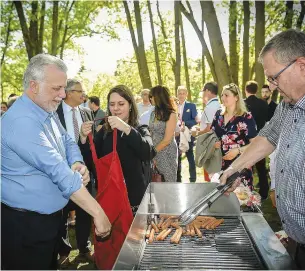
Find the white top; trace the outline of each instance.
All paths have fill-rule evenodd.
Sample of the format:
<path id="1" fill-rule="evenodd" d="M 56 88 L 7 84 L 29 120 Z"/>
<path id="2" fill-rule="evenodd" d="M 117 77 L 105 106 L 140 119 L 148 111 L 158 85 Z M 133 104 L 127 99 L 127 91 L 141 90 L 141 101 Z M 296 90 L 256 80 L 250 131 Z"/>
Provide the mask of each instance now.
<path id="1" fill-rule="evenodd" d="M 142 103 L 138 103 L 137 105 L 139 116 L 140 116 L 144 113 L 149 110 L 153 107 L 151 104 L 145 105 Z"/>
<path id="2" fill-rule="evenodd" d="M 200 126 L 200 130 L 204 130 L 207 126 L 207 125 L 212 123 L 215 115 L 216 111 L 220 109 L 221 107 L 220 102 L 219 104 L 218 98 L 214 98 L 210 100 L 209 100 L 203 112 L 202 111 Z"/>
<path id="3" fill-rule="evenodd" d="M 139 122 L 140 125 L 148 125 L 149 127 L 149 124 L 151 113 L 154 109 L 154 106 L 151 105 L 149 109 L 147 111 L 140 115 Z"/>
<path id="4" fill-rule="evenodd" d="M 67 104 L 63 101 L 62 103 L 64 116 L 66 125 L 66 129 L 71 138 L 75 141 L 74 127 L 73 124 L 72 113 L 73 115 L 72 107 Z M 79 129 L 80 129 L 83 122 L 79 108 L 80 107 L 75 107 L 76 111 L 75 112 L 78 124 Z"/>

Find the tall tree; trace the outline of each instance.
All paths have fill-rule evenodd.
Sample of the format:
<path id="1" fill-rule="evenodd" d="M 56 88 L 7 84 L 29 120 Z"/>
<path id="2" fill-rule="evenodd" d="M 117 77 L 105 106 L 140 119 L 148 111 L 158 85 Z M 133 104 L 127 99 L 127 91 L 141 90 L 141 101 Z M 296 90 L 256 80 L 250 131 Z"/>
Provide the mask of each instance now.
<path id="1" fill-rule="evenodd" d="M 255 1 L 256 16 L 255 31 L 255 79 L 257 82 L 260 90 L 265 81 L 265 77 L 263 68 L 261 64 L 257 61 L 259 56 L 259 54 L 265 43 L 265 2 L 261 1 Z M 261 95 L 261 92 L 259 90 L 258 95 Z"/>
<path id="2" fill-rule="evenodd" d="M 213 54 L 215 69 L 217 76 L 218 81 L 217 82 L 221 90 L 221 88 L 225 85 L 231 82 L 232 79 L 228 62 L 222 39 L 218 20 L 216 14 L 213 2 L 211 1 L 201 1 L 200 3 L 203 11 L 204 17 L 208 32 L 212 50 Z"/>
<path id="3" fill-rule="evenodd" d="M 149 13 L 151 29 L 152 33 L 153 43 L 154 51 L 156 66 L 158 80 L 158 84 L 161 85 L 162 85 L 162 80 L 161 73 L 160 62 L 159 57 L 157 44 L 156 39 L 155 31 L 154 27 L 153 16 L 151 8 L 150 0 L 148 0 L 147 3 Z"/>
<path id="4" fill-rule="evenodd" d="M 180 13 L 179 2 L 181 1 L 176 1 L 174 2 L 175 26 L 175 50 L 176 54 L 175 71 L 175 90 L 177 95 L 177 89 L 181 84 L 181 58 L 180 41 L 180 37 L 179 33 L 180 29 Z"/>
<path id="5" fill-rule="evenodd" d="M 286 1 L 286 12 L 284 20 L 284 29 L 288 29 L 292 28 L 293 16 L 293 1 Z"/>
<path id="6" fill-rule="evenodd" d="M 144 40 L 143 37 L 142 22 L 141 18 L 139 2 L 138 1 L 134 1 L 134 11 L 136 20 L 136 24 L 138 37 L 138 43 L 137 43 L 134 30 L 132 24 L 131 16 L 130 13 L 127 1 L 123 1 L 123 3 L 125 10 L 130 33 L 131 34 L 132 42 L 134 49 L 138 65 L 139 74 L 143 88 L 149 88 L 152 86 L 147 63 L 145 52 Z"/>
<path id="7" fill-rule="evenodd" d="M 52 36 L 51 53 L 52 55 L 56 56 L 57 52 L 58 30 L 58 15 L 59 17 L 58 10 L 58 5 L 59 5 L 58 1 L 53 1 L 53 8 L 52 25 Z"/>
<path id="8" fill-rule="evenodd" d="M 238 76 L 239 68 L 238 64 L 239 64 L 237 49 L 237 4 L 235 0 L 231 0 L 230 2 L 229 15 L 229 43 L 230 63 L 230 68 L 232 76 L 233 82 L 237 84 L 238 86 Z"/>
<path id="9" fill-rule="evenodd" d="M 301 6 L 301 10 L 299 16 L 297 20 L 296 27 L 297 28 L 301 30 L 303 22 L 304 22 L 305 8 L 305 1 L 301 0 L 303 1 L 300 1 Z"/>
<path id="10" fill-rule="evenodd" d="M 203 52 L 204 52 L 204 56 L 205 56 L 210 68 L 213 79 L 217 82 L 218 81 L 216 71 L 214 62 L 210 52 L 208 48 L 202 32 L 197 24 L 196 19 L 195 21 L 194 15 L 190 4 L 187 0 L 186 4 L 187 3 L 189 11 L 187 11 L 187 10 L 181 2 L 180 3 L 180 7 L 181 11 L 184 15 L 189 21 L 192 25 L 201 43 Z"/>
<path id="11" fill-rule="evenodd" d="M 204 51 L 202 47 L 202 57 L 201 61 L 202 71 L 202 87 L 204 86 L 205 82 L 206 73 L 205 70 L 206 72 L 205 64 L 205 60 Z M 205 25 L 204 21 L 203 10 L 201 10 L 201 26 L 202 36 L 204 36 L 204 29 Z"/>
<path id="12" fill-rule="evenodd" d="M 249 59 L 250 55 L 249 50 L 249 41 L 250 21 L 250 6 L 249 1 L 243 1 L 243 12 L 244 16 L 243 23 L 244 27 L 243 36 L 243 79 L 242 90 L 245 97 L 245 90 L 244 92 L 246 82 L 250 79 L 249 74 Z"/>
<path id="13" fill-rule="evenodd" d="M 188 100 L 191 101 L 192 101 L 192 93 L 190 85 L 189 70 L 188 68 L 187 53 L 185 40 L 185 36 L 184 31 L 183 22 L 182 18 L 181 13 L 179 13 L 180 17 L 181 35 L 182 39 L 182 43 L 183 61 L 184 65 L 185 77 L 186 87 L 188 91 Z"/>

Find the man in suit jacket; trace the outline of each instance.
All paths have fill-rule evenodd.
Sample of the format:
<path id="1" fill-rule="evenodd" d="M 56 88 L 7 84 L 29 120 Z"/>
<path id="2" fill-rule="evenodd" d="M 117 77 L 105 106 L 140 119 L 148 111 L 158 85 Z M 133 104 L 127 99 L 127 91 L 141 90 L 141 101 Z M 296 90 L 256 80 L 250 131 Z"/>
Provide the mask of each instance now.
<path id="1" fill-rule="evenodd" d="M 180 128 L 183 132 L 185 126 L 190 129 L 197 124 L 196 118 L 197 116 L 197 112 L 196 105 L 187 101 L 186 100 L 188 93 L 187 89 L 183 86 L 179 86 L 177 91 L 177 95 L 179 100 L 178 111 L 178 120 Z M 196 168 L 193 149 L 194 145 L 194 139 L 193 135 L 191 138 L 191 142 L 189 142 L 189 150 L 185 153 L 189 163 L 190 182 L 196 182 Z M 182 154 L 179 150 L 178 161 L 177 181 L 181 183 L 181 156 Z M 179 135 L 176 139 L 178 146 L 180 141 Z"/>
<path id="2" fill-rule="evenodd" d="M 84 91 L 81 82 L 75 79 L 69 79 L 67 82 L 66 93 L 66 97 L 62 103 L 58 106 L 57 113 L 61 123 L 71 137 L 77 143 L 79 139 L 79 133 L 82 123 L 93 119 L 91 110 L 80 106 L 84 100 Z M 67 227 L 67 219 L 70 211 L 75 210 L 76 212 L 76 229 L 75 227 L 77 244 L 80 255 L 88 259 L 93 261 L 93 256 L 91 250 L 91 244 L 89 239 L 91 228 L 91 216 L 77 206 L 70 200 L 67 205 L 63 210 L 63 219 L 61 227 L 62 237 L 59 252 L 60 257 L 59 264 L 62 264 L 68 261 L 68 257 L 71 250 Z M 93 164 L 87 159 L 92 159 L 90 154 L 83 156 L 86 165 L 90 166 Z M 91 194 L 92 192 L 92 181 L 90 181 L 86 187 Z M 89 172 L 93 172 L 93 168 L 88 168 Z"/>
<path id="3" fill-rule="evenodd" d="M 94 116 L 94 119 L 100 119 L 104 118 L 106 114 L 105 113 L 101 108 L 100 110 L 100 99 L 96 96 L 93 96 L 89 97 L 89 107 L 92 111 Z M 102 120 L 100 120 L 95 122 L 95 128 L 99 127 L 98 126 L 103 124 L 105 122 Z"/>
<path id="4" fill-rule="evenodd" d="M 256 94 L 258 90 L 258 86 L 257 82 L 253 81 L 247 81 L 245 88 L 246 97 L 245 102 L 249 110 L 252 114 L 257 126 L 257 133 L 263 128 L 266 123 L 268 119 L 268 104 L 263 100 L 256 97 Z M 263 159 L 255 164 L 258 173 L 259 181 L 259 185 L 260 189 L 259 192 L 263 200 L 268 197 L 269 186 L 268 181 L 268 176 L 266 166 L 266 161 L 267 160 Z"/>

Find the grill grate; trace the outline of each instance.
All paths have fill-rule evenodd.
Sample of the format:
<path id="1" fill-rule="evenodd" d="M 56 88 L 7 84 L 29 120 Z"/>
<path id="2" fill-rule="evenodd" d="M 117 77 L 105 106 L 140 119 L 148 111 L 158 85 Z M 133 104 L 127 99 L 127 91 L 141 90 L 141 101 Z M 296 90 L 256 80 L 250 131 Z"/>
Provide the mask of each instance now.
<path id="1" fill-rule="evenodd" d="M 199 239 L 198 237 L 182 236 L 179 245 L 170 244 L 169 240 L 174 231 L 163 241 L 156 241 L 150 244 L 146 244 L 138 269 L 142 270 L 177 269 L 260 269 L 265 269 L 251 242 L 247 233 L 240 220 L 236 218 L 225 218 L 225 222 L 215 230 L 205 230 L 201 229 L 204 235 L 203 239 Z"/>

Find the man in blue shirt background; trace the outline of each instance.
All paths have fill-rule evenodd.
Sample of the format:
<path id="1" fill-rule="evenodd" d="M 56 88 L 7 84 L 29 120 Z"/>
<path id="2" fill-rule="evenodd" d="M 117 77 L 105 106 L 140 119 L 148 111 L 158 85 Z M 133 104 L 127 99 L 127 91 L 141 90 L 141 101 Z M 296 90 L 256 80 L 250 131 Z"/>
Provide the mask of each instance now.
<path id="1" fill-rule="evenodd" d="M 32 58 L 25 72 L 23 80 L 24 93 L 15 103 L 11 110 L 2 117 L 1 147 L 2 151 L 1 178 L 1 232 L 2 238 L 1 243 L 2 269 L 57 269 L 57 249 L 59 238 L 59 229 L 62 216 L 62 209 L 68 203 L 69 198 L 91 215 L 94 219 L 96 235 L 105 236 L 109 234 L 111 226 L 108 219 L 103 210 L 90 194 L 84 186 L 90 181 L 88 171 L 84 164 L 79 148 L 59 123 L 58 117 L 55 111 L 65 95 L 65 88 L 67 80 L 67 68 L 64 62 L 56 57 L 44 54 L 39 54 Z"/>

